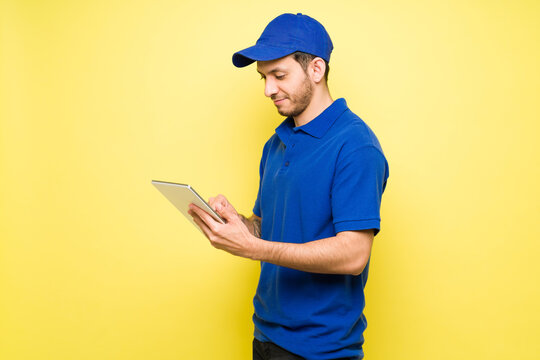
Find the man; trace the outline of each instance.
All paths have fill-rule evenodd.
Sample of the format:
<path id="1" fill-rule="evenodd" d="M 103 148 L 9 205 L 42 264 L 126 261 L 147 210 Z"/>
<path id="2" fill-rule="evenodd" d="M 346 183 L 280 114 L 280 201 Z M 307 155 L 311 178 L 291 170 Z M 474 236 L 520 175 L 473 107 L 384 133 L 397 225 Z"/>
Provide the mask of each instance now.
<path id="1" fill-rule="evenodd" d="M 265 81 L 265 95 L 271 98 L 280 114 L 287 117 L 264 146 L 260 167 L 260 185 L 252 216 L 248 219 L 239 214 L 222 194 L 209 200 L 210 204 L 227 222 L 221 225 L 198 207 L 191 205 L 190 213 L 214 247 L 245 258 L 261 261 L 261 273 L 254 301 L 255 338 L 253 344 L 253 359 L 363 359 L 363 332 L 367 325 L 364 315 L 364 287 L 367 279 L 372 242 L 380 227 L 380 203 L 388 175 L 388 166 L 377 138 L 366 124 L 349 110 L 344 99 L 332 100 L 327 86 L 328 66 L 333 45 L 324 27 L 314 19 L 305 15 L 282 14 L 270 22 L 255 45 L 232 55 L 234 66 L 243 67 L 257 61 L 257 70 Z"/>

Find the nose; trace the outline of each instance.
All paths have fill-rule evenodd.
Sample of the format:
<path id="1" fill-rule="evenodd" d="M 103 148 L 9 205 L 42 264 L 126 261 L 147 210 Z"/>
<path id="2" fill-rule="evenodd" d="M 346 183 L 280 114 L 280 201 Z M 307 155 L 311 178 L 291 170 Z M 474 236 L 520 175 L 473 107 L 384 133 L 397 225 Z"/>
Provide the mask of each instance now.
<path id="1" fill-rule="evenodd" d="M 265 80 L 265 96 L 270 97 L 278 93 L 278 90 L 275 82 L 271 77 L 267 77 Z"/>

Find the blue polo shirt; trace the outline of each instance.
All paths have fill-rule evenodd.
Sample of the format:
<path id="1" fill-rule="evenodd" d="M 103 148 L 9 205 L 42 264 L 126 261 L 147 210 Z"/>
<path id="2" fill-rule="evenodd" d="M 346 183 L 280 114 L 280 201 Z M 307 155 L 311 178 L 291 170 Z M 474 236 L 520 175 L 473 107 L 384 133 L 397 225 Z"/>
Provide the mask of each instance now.
<path id="1" fill-rule="evenodd" d="M 376 136 L 366 124 L 348 108 L 345 99 L 338 99 L 316 118 L 302 126 L 296 127 L 292 118 L 285 119 L 265 145 L 260 165 L 260 186 L 253 213 L 262 218 L 262 238 L 271 241 L 293 243 L 302 243 L 334 236 L 341 231 L 374 229 L 376 235 L 380 228 L 380 203 L 388 176 L 388 165 Z M 369 262 L 362 274 L 357 276 L 308 273 L 261 261 L 261 273 L 254 301 L 255 337 L 260 341 L 270 341 L 291 352 L 310 360 L 346 357 L 362 359 L 363 332 L 368 324 L 362 312 L 365 306 L 364 289 L 368 274 Z"/>

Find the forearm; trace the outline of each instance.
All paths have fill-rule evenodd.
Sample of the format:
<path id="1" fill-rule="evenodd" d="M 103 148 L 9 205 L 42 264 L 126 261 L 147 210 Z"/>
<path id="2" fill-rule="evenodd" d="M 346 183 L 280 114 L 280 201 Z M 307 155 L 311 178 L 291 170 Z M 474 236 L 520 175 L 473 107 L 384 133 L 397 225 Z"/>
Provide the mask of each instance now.
<path id="1" fill-rule="evenodd" d="M 299 244 L 275 242 L 261 239 L 261 218 L 253 214 L 249 219 L 237 213 L 223 196 L 219 196 L 210 200 L 211 206 L 226 220 L 225 224 L 218 223 L 206 212 L 194 205 L 190 205 L 190 214 L 214 247 L 221 249 L 235 255 L 307 272 L 334 274 L 346 274 L 359 275 L 364 269 L 369 258 L 374 235 L 373 230 L 344 231 L 332 237 Z"/>
<path id="2" fill-rule="evenodd" d="M 373 236 L 368 232 L 349 236 L 346 234 L 300 244 L 275 242 L 262 240 L 257 241 L 253 255 L 253 259 L 308 272 L 332 274 L 348 274 L 357 275 L 361 273 L 365 267 L 369 258 Z"/>

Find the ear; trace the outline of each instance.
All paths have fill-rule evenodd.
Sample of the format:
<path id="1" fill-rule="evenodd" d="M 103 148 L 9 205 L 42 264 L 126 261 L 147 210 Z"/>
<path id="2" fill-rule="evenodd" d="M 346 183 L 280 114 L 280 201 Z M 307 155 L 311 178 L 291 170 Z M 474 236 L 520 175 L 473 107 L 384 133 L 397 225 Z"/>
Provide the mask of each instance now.
<path id="1" fill-rule="evenodd" d="M 326 70 L 326 66 L 325 62 L 322 58 L 318 57 L 316 57 L 311 61 L 310 66 L 312 80 L 316 83 L 320 83 L 324 78 L 324 75 Z"/>

